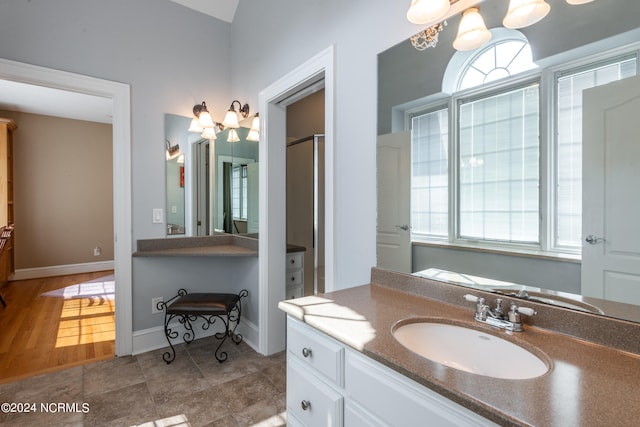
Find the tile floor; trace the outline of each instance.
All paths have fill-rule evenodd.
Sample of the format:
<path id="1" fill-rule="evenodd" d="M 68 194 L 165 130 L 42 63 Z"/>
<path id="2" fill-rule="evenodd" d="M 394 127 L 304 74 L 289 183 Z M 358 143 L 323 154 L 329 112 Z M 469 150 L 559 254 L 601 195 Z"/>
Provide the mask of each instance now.
<path id="1" fill-rule="evenodd" d="M 170 426 L 174 427 L 199 426 L 286 426 L 285 399 L 286 373 L 284 352 L 267 357 L 259 355 L 243 342 L 237 346 L 228 340 L 224 346 L 230 358 L 221 364 L 213 357 L 214 339 L 210 337 L 197 340 L 188 345 L 176 346 L 176 359 L 169 365 L 162 360 L 162 354 L 166 349 L 84 365 L 11 383 L 0 385 L 0 403 L 9 402 L 14 404 L 13 410 L 21 409 L 18 405 L 26 404 L 35 412 L 5 413 L 6 405 L 0 407 L 0 426 L 138 426 L 153 427 Z"/>

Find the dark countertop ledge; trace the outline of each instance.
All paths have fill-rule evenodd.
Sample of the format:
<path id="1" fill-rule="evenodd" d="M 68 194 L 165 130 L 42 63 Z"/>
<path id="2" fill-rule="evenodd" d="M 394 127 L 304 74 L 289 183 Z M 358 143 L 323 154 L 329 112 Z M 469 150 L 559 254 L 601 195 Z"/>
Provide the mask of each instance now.
<path id="1" fill-rule="evenodd" d="M 238 257 L 258 257 L 258 240 L 251 238 L 241 236 L 226 234 L 219 235 L 191 237 L 169 238 L 137 240 L 137 250 L 132 256 L 137 257 L 223 257 L 227 256 Z"/>

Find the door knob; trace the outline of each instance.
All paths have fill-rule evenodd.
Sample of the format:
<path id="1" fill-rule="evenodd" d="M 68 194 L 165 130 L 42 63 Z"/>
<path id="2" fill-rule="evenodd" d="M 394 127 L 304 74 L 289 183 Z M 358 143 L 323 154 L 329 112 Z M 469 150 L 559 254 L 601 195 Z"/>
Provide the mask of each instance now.
<path id="1" fill-rule="evenodd" d="M 599 242 L 604 242 L 605 240 L 604 238 L 595 236 L 593 235 L 588 235 L 585 239 L 586 242 L 592 245 L 594 245 L 598 243 Z"/>
<path id="2" fill-rule="evenodd" d="M 406 225 L 396 225 L 396 228 L 398 228 L 402 230 L 407 231 L 409 228 L 409 226 L 405 224 Z"/>

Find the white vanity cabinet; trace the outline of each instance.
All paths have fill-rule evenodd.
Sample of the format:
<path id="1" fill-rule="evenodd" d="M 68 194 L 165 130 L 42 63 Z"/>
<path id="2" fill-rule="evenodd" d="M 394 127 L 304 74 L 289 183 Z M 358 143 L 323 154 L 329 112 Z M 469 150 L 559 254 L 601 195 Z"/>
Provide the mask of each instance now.
<path id="1" fill-rule="evenodd" d="M 496 426 L 492 422 L 370 358 L 350 348 L 288 315 L 287 322 L 287 408 L 288 424 L 294 426 L 343 426 L 347 427 L 374 426 Z"/>
<path id="2" fill-rule="evenodd" d="M 304 296 L 304 252 L 292 252 L 286 254 L 286 275 L 287 279 L 286 284 L 286 299 L 300 298 Z"/>

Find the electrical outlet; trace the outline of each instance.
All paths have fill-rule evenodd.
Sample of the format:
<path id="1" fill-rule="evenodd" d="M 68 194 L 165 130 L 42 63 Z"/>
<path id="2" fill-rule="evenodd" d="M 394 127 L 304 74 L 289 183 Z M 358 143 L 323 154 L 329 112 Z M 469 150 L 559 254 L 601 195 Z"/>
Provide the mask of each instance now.
<path id="1" fill-rule="evenodd" d="M 152 299 L 152 314 L 160 313 L 163 311 L 159 309 L 158 308 L 158 303 L 163 301 L 163 297 L 157 297 Z"/>
<path id="2" fill-rule="evenodd" d="M 95 246 L 93 252 L 94 256 L 100 256 L 101 254 L 101 248 L 99 246 Z"/>

